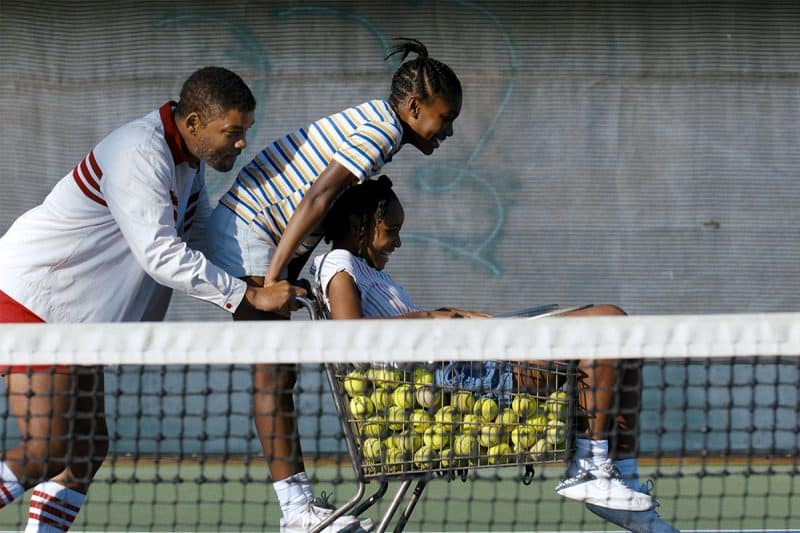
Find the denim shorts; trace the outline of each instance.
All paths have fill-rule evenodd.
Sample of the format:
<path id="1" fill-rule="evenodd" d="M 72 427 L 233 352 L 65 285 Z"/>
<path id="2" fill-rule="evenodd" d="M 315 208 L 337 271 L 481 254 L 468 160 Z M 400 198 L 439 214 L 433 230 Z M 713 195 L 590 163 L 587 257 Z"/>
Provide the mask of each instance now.
<path id="1" fill-rule="evenodd" d="M 208 221 L 207 236 L 207 246 L 208 258 L 215 264 L 230 274 L 236 277 L 253 276 L 264 276 L 274 255 L 275 247 L 272 242 L 266 240 L 261 236 L 246 222 L 223 204 L 218 204 Z"/>

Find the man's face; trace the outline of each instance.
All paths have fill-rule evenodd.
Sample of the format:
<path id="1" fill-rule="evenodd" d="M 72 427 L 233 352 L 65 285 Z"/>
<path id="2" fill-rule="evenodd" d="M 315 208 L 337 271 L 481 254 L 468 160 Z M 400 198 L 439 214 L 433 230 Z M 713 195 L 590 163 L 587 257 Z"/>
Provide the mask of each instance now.
<path id="1" fill-rule="evenodd" d="M 252 126 L 254 121 L 253 112 L 244 112 L 236 110 L 231 110 L 224 114 L 220 114 L 206 123 L 200 125 L 196 130 L 194 137 L 194 155 L 212 168 L 220 172 L 226 172 L 232 169 L 238 156 L 247 144 L 245 136 L 248 129 Z"/>

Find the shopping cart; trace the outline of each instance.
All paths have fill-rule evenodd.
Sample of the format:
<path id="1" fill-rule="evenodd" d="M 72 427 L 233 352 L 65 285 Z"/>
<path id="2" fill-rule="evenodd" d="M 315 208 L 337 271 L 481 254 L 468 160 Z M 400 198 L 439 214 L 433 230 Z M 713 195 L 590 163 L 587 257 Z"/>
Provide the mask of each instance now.
<path id="1" fill-rule="evenodd" d="M 442 362 L 414 366 L 386 364 L 364 365 L 327 364 L 325 369 L 357 481 L 356 493 L 313 531 L 320 531 L 342 514 L 360 515 L 387 494 L 390 481 L 401 482 L 375 531 L 385 532 L 412 484 L 416 484 L 393 528 L 396 533 L 403 530 L 428 483 L 434 479 L 467 481 L 470 470 L 511 466 L 518 466 L 522 473 L 521 482 L 527 485 L 533 481 L 535 465 L 566 461 L 571 451 L 577 407 L 574 395 L 576 368 L 572 362 L 547 361 L 474 361 Z M 576 309 L 550 305 L 503 314 L 537 319 L 562 314 Z M 319 300 L 298 298 L 313 320 L 325 319 L 328 315 Z M 378 483 L 378 489 L 362 502 L 368 483 Z"/>

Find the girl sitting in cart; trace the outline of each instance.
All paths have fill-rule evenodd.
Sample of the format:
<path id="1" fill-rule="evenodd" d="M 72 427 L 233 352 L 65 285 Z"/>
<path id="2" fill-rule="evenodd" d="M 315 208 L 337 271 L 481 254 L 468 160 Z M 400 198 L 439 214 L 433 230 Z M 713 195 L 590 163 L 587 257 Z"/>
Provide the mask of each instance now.
<path id="1" fill-rule="evenodd" d="M 563 496 L 585 502 L 590 511 L 609 521 L 632 531 L 671 532 L 677 531 L 661 519 L 655 510 L 655 502 L 639 479 L 635 455 L 641 390 L 641 365 L 640 361 L 582 360 L 577 363 L 582 375 L 579 405 L 587 414 L 585 426 L 576 440 L 576 451 L 565 477 L 555 490 Z M 381 176 L 375 180 L 369 180 L 344 192 L 331 209 L 323 224 L 325 240 L 332 245 L 331 252 L 315 257 L 312 272 L 324 303 L 332 319 L 387 318 L 476 318 L 489 316 L 484 313 L 453 308 L 423 310 L 416 306 L 408 292 L 384 271 L 391 254 L 401 246 L 400 232 L 404 222 L 404 211 L 388 177 Z M 483 382 L 488 378 L 495 389 L 509 386 L 510 377 L 500 362 L 483 365 L 476 374 L 455 363 L 450 363 L 440 368 L 449 369 L 437 377 L 438 383 L 463 386 L 465 380 Z M 563 316 L 602 316 L 625 315 L 624 311 L 614 305 L 591 305 Z M 516 376 L 518 382 L 530 376 Z M 465 363 L 473 370 L 475 364 Z"/>

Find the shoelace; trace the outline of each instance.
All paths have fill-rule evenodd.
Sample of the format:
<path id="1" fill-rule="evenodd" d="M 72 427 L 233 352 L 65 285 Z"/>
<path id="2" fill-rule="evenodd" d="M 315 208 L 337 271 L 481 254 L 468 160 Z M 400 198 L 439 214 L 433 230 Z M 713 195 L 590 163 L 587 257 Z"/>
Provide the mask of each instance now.
<path id="1" fill-rule="evenodd" d="M 648 478 L 642 485 L 641 483 L 641 487 L 645 492 L 646 494 L 651 496 L 654 503 L 654 509 L 660 507 L 660 502 L 656 498 L 652 497 L 655 487 L 655 482 L 652 478 Z"/>
<path id="2" fill-rule="evenodd" d="M 321 491 L 319 497 L 315 498 L 315 504 L 320 507 L 327 509 L 334 509 L 333 503 L 332 505 L 329 500 L 332 494 L 325 491 Z"/>

